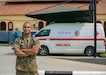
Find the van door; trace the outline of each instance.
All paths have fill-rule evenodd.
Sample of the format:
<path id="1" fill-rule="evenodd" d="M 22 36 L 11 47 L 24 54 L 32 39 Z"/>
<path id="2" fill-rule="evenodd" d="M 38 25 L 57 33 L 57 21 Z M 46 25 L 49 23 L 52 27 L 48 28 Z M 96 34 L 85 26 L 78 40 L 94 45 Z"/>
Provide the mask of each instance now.
<path id="1" fill-rule="evenodd" d="M 42 55 L 46 55 L 49 50 L 49 49 L 50 44 L 49 45 L 50 37 L 49 39 L 50 35 L 50 29 L 43 29 L 39 31 L 35 36 L 36 38 L 37 36 L 40 42 L 41 47 L 42 49 L 41 55 L 42 53 Z M 44 49 L 42 47 L 45 47 L 46 49 Z M 48 49 L 47 51 L 46 48 L 47 49 Z M 41 51 L 41 50 L 40 49 L 40 51 Z"/>
<path id="2" fill-rule="evenodd" d="M 51 50 L 52 48 L 51 53 L 67 53 L 71 46 L 70 35 L 71 35 L 71 31 L 72 30 L 68 29 L 68 27 L 67 27 L 63 29 L 62 28 L 58 29 L 56 27 L 53 31 L 52 29 L 50 40 Z"/>

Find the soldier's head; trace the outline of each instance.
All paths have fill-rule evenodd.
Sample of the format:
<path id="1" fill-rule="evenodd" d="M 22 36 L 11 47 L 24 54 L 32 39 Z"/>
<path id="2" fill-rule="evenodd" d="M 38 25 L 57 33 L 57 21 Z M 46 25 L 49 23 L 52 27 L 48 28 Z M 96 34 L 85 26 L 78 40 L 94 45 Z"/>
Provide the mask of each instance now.
<path id="1" fill-rule="evenodd" d="M 31 23 L 27 22 L 26 21 L 23 25 L 23 30 L 24 34 L 29 34 L 31 31 L 32 27 Z"/>

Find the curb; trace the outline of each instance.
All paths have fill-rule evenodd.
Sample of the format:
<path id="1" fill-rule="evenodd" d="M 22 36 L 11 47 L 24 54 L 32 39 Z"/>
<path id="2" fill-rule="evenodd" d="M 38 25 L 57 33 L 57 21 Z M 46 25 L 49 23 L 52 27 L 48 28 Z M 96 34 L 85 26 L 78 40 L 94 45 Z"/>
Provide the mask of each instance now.
<path id="1" fill-rule="evenodd" d="M 70 71 L 47 71 L 46 70 L 45 75 L 72 75 L 72 72 Z"/>
<path id="2" fill-rule="evenodd" d="M 39 70 L 38 73 L 39 71 L 39 75 L 106 75 L 106 71 L 51 71 Z"/>

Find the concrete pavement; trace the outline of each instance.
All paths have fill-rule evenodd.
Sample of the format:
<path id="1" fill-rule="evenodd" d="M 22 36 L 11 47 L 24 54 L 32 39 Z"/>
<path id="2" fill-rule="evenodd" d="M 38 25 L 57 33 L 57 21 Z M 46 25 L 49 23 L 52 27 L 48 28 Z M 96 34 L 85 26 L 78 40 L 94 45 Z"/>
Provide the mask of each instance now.
<path id="1" fill-rule="evenodd" d="M 83 74 L 83 71 L 84 72 L 89 73 L 91 73 L 88 71 L 95 71 L 92 73 L 96 73 L 99 72 L 98 74 L 90 74 L 93 75 L 99 75 L 100 72 L 100 74 L 101 75 L 106 75 L 106 62 L 101 64 L 101 62 L 100 62 L 99 61 L 104 61 L 106 61 L 106 59 L 100 58 L 97 57 L 96 60 L 92 57 L 84 56 L 37 56 L 37 62 L 39 70 L 40 75 L 44 75 L 46 72 L 47 71 L 60 71 L 58 72 L 66 71 L 70 71 L 75 75 L 79 75 L 77 74 L 84 75 L 88 75 L 87 74 Z M 0 60 L 1 58 L 0 63 L 0 75 L 15 75 L 15 66 L 16 56 L 14 54 L 12 49 L 10 48 L 12 47 L 0 47 Z M 96 62 L 98 59 L 100 60 L 98 61 L 99 63 L 94 63 L 95 60 Z M 101 74 L 102 71 L 103 74 Z M 79 73 L 77 72 L 81 72 Z M 82 74 L 79 74 L 81 73 L 82 73 Z M 101 60 L 102 59 L 104 60 Z"/>

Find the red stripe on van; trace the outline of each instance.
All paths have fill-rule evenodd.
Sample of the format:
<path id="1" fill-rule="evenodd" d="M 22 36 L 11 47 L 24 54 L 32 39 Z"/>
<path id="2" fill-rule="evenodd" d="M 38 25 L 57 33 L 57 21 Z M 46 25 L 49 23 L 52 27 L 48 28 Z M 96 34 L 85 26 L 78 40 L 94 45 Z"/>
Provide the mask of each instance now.
<path id="1" fill-rule="evenodd" d="M 46 40 L 46 38 L 39 38 L 39 40 Z"/>
<path id="2" fill-rule="evenodd" d="M 60 40 L 60 38 L 50 38 L 50 40 Z"/>
<path id="3" fill-rule="evenodd" d="M 94 38 L 50 38 L 50 40 L 94 40 Z M 104 38 L 97 38 L 97 40 L 104 40 Z"/>
<path id="4" fill-rule="evenodd" d="M 94 38 L 50 38 L 50 40 L 94 40 Z M 46 40 L 46 38 L 39 38 L 39 40 Z M 104 38 L 97 38 L 97 40 L 104 40 Z"/>

